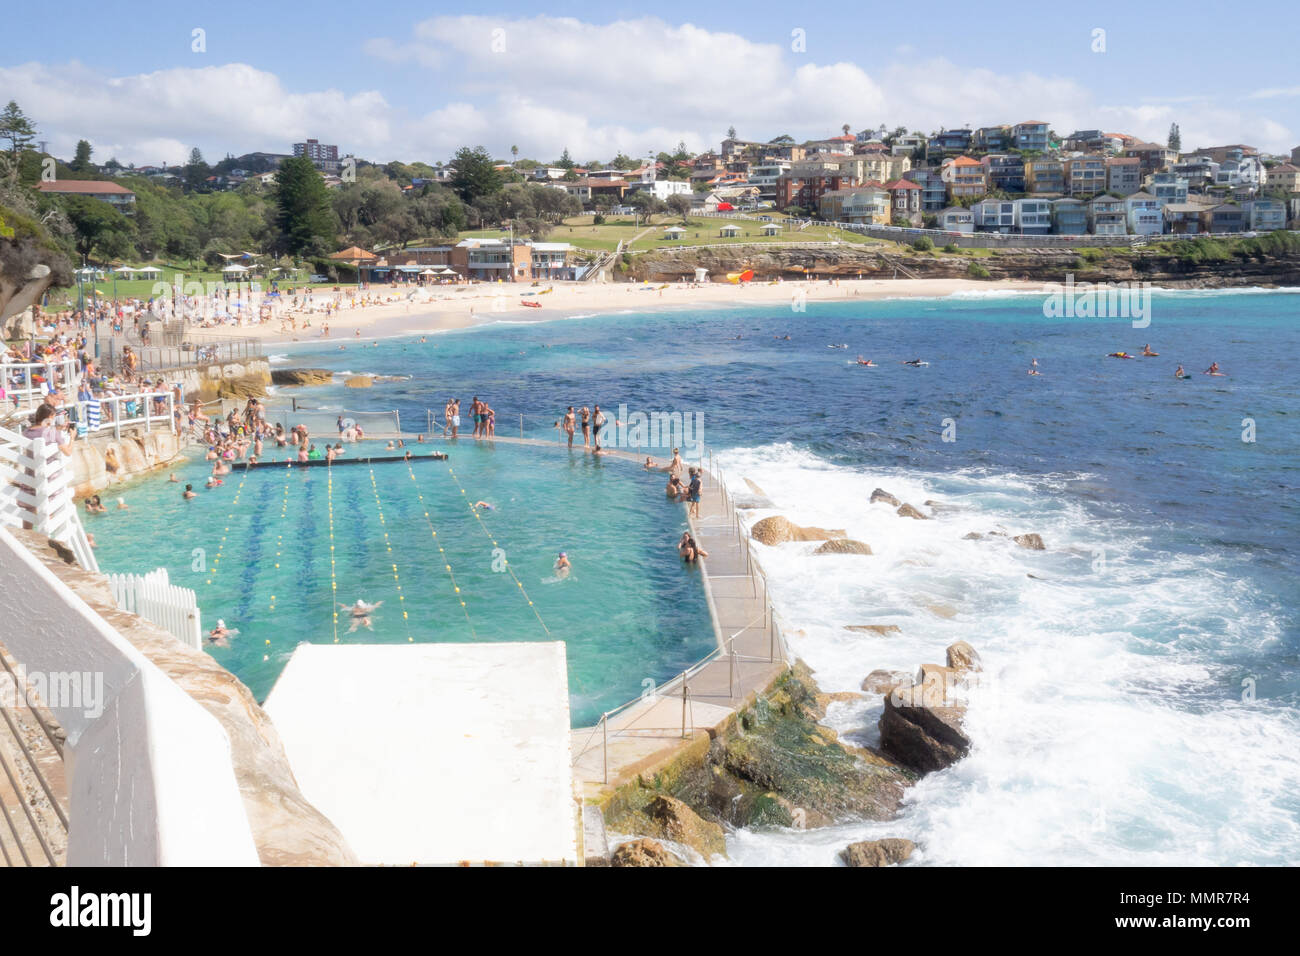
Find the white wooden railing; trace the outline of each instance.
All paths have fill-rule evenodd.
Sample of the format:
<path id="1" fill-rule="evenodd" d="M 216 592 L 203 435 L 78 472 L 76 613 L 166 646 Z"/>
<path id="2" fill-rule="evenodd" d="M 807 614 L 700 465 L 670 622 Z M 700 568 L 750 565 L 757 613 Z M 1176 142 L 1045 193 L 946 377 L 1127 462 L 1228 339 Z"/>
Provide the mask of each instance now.
<path id="1" fill-rule="evenodd" d="M 167 631 L 182 642 L 196 650 L 202 650 L 200 612 L 194 590 L 172 585 L 166 568 L 159 568 L 144 575 L 111 573 L 107 575 L 109 585 L 118 606 L 147 620 Z"/>
<path id="2" fill-rule="evenodd" d="M 4 528 L 0 526 L 0 594 L 13 596 L 0 615 L 0 642 L 28 675 L 45 674 L 47 687 L 58 688 L 61 675 L 84 675 L 96 690 L 94 701 L 52 692 L 42 699 L 67 735 L 63 758 L 69 798 L 67 864 L 71 866 L 257 866 L 258 856 L 232 764 L 230 739 L 219 722 L 114 628 Z"/>
<path id="3" fill-rule="evenodd" d="M 73 496 L 71 465 L 57 444 L 46 443 L 42 438 L 29 439 L 18 433 L 0 427 L 0 525 L 35 530 L 68 546 L 82 567 L 90 571 L 99 571 L 96 559 L 80 521 Z"/>
<path id="4" fill-rule="evenodd" d="M 40 404 L 47 391 L 47 385 L 35 380 L 38 376 L 66 391 L 75 392 L 78 382 L 78 374 L 75 360 L 70 357 L 61 360 L 45 363 L 25 363 L 0 360 L 0 387 L 4 392 L 4 400 L 7 405 L 28 408 Z"/>
<path id="5" fill-rule="evenodd" d="M 143 424 L 147 432 L 157 425 L 176 432 L 174 393 L 158 391 L 101 398 L 77 402 L 79 434 L 93 435 L 112 429 L 115 438 L 120 438 L 123 426 Z M 154 410 L 154 398 L 165 400 L 166 410 Z"/>

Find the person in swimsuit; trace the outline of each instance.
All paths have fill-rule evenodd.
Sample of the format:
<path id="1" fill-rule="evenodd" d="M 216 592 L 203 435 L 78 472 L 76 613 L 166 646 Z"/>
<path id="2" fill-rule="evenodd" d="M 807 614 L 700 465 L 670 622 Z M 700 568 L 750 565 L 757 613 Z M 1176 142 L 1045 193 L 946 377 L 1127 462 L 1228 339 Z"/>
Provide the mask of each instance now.
<path id="1" fill-rule="evenodd" d="M 1174 374 L 1175 378 L 1180 379 L 1185 378 L 1186 374 L 1183 366 L 1179 364 L 1176 369 Z"/>
<path id="2" fill-rule="evenodd" d="M 554 564 L 554 570 L 557 578 L 566 578 L 569 574 L 571 570 L 571 565 L 565 552 L 559 552 L 558 556 Z"/>
<path id="3" fill-rule="evenodd" d="M 601 410 L 599 405 L 595 404 L 592 418 L 593 430 L 594 452 L 598 454 L 602 452 L 600 441 L 600 435 L 601 431 L 607 422 L 607 418 Z"/>
<path id="4" fill-rule="evenodd" d="M 183 494 L 183 499 L 188 500 L 197 497 L 197 495 L 192 488 L 192 484 L 186 484 Z"/>
<path id="5" fill-rule="evenodd" d="M 562 420 L 562 427 L 568 438 L 568 445 L 572 448 L 575 434 L 575 415 L 573 406 L 569 406 Z"/>
<path id="6" fill-rule="evenodd" d="M 691 516 L 699 519 L 702 481 L 700 470 L 694 467 L 690 468 L 690 482 L 688 488 L 688 498 L 690 502 L 688 512 Z"/>
<path id="7" fill-rule="evenodd" d="M 1220 371 L 1217 361 L 1212 363 L 1211 365 L 1203 374 L 1215 376 L 1222 376 L 1225 374 Z"/>
<path id="8" fill-rule="evenodd" d="M 590 421 L 591 413 L 589 408 L 585 406 L 581 410 L 581 429 L 584 441 L 584 447 L 590 446 Z"/>
<path id="9" fill-rule="evenodd" d="M 1145 357 L 1153 357 L 1158 356 L 1159 353 L 1152 351 L 1149 343 L 1144 345 L 1141 355 Z"/>
<path id="10" fill-rule="evenodd" d="M 678 547 L 679 553 L 686 563 L 693 563 L 708 556 L 708 552 L 703 550 L 689 532 L 684 532 L 682 537 L 679 541 Z"/>

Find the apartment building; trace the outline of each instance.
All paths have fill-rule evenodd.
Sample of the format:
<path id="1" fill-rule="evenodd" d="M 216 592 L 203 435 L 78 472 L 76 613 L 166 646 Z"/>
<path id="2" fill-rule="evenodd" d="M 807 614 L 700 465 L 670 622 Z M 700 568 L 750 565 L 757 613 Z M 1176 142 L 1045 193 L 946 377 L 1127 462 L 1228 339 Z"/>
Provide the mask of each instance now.
<path id="1" fill-rule="evenodd" d="M 1157 173 L 1152 175 L 1148 191 L 1165 205 L 1174 204 L 1186 204 L 1188 199 L 1188 184 L 1186 180 L 1172 173 Z"/>
<path id="2" fill-rule="evenodd" d="M 1300 193 L 1300 166 L 1293 163 L 1282 163 L 1267 171 L 1266 185 L 1269 190 L 1279 190 L 1286 193 Z"/>
<path id="3" fill-rule="evenodd" d="M 1128 230 L 1133 235 L 1160 235 L 1165 227 L 1161 208 L 1162 203 L 1153 195 L 1142 190 L 1127 196 L 1123 199 Z"/>
<path id="4" fill-rule="evenodd" d="M 1012 129 L 1012 137 L 1015 149 L 1045 152 L 1049 145 L 1049 123 L 1034 120 L 1016 124 Z"/>
<path id="5" fill-rule="evenodd" d="M 1068 159 L 1064 161 L 1066 194 L 1070 197 L 1077 198 L 1089 197 L 1106 191 L 1107 172 L 1105 158 L 1100 156 L 1081 156 Z"/>
<path id="6" fill-rule="evenodd" d="M 998 153 L 1016 147 L 1010 126 L 995 126 L 976 129 L 972 137 L 971 148 L 976 151 L 991 153 Z"/>
<path id="7" fill-rule="evenodd" d="M 1273 199 L 1253 199 L 1243 203 L 1242 208 L 1246 217 L 1245 225 L 1248 230 L 1264 232 L 1285 229 L 1287 220 L 1287 204 L 1281 200 Z"/>
<path id="8" fill-rule="evenodd" d="M 293 144 L 293 153 L 295 157 L 305 156 L 310 159 L 317 168 L 323 172 L 336 173 L 340 170 L 340 164 L 337 145 L 320 143 L 317 139 L 308 139 L 304 142 Z"/>
<path id="9" fill-rule="evenodd" d="M 1086 204 L 1086 214 L 1089 233 L 1100 236 L 1119 236 L 1126 235 L 1128 231 L 1127 215 L 1124 200 L 1106 195 L 1098 195 Z"/>
<path id="10" fill-rule="evenodd" d="M 1061 198 L 1053 201 L 1052 208 L 1052 217 L 1053 233 L 1060 235 L 1083 235 L 1087 233 L 1087 212 L 1084 204 L 1081 200 L 1069 198 Z"/>
<path id="11" fill-rule="evenodd" d="M 943 180 L 938 170 L 924 167 L 910 170 L 902 177 L 921 186 L 921 208 L 923 213 L 938 213 L 945 208 L 947 200 L 947 185 Z"/>
<path id="12" fill-rule="evenodd" d="M 984 165 L 978 160 L 963 155 L 945 161 L 940 168 L 941 179 L 947 184 L 949 199 L 982 197 L 987 192 L 986 171 Z"/>
<path id="13" fill-rule="evenodd" d="M 1015 202 L 1011 200 L 985 199 L 971 205 L 971 210 L 976 231 L 1009 234 L 1015 229 Z"/>
<path id="14" fill-rule="evenodd" d="M 1106 160 L 1106 191 L 1126 196 L 1140 191 L 1142 180 L 1140 160 L 1135 157 L 1113 157 Z"/>
<path id="15" fill-rule="evenodd" d="M 876 225 L 889 225 L 892 202 L 890 192 L 882 184 L 873 183 L 854 187 L 828 191 L 821 194 L 817 206 L 821 218 L 829 221 Z"/>
<path id="16" fill-rule="evenodd" d="M 1051 233 L 1052 225 L 1052 203 L 1049 199 L 1024 198 L 1013 201 L 1014 209 L 1014 232 L 1030 235 Z"/>
<path id="17" fill-rule="evenodd" d="M 942 210 L 938 215 L 938 228 L 945 231 L 952 232 L 970 234 L 974 232 L 974 218 L 971 210 L 963 207 L 949 207 Z"/>
<path id="18" fill-rule="evenodd" d="M 922 186 L 908 179 L 899 178 L 883 184 L 885 189 L 889 191 L 891 199 L 891 220 L 900 219 L 915 223 L 920 223 L 922 208 Z"/>
<path id="19" fill-rule="evenodd" d="M 1026 191 L 1031 194 L 1059 196 L 1065 192 L 1064 165 L 1061 160 L 1051 159 L 1034 159 L 1025 162 L 1025 171 Z"/>
<path id="20" fill-rule="evenodd" d="M 958 156 L 969 150 L 972 138 L 972 131 L 968 129 L 942 130 L 930 138 L 928 144 L 928 155 L 932 158 L 943 156 Z"/>
<path id="21" fill-rule="evenodd" d="M 1025 161 L 1020 155 L 992 153 L 983 157 L 981 161 L 985 167 L 989 190 L 998 190 L 1009 193 L 1022 193 L 1026 191 L 1025 178 Z"/>

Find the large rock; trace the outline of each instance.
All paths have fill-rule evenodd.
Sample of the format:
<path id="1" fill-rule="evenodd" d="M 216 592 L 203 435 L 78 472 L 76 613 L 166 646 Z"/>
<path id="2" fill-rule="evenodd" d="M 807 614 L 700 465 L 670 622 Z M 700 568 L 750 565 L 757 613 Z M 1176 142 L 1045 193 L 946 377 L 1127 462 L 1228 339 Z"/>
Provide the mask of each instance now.
<path id="1" fill-rule="evenodd" d="M 266 383 L 261 375 L 253 374 L 245 374 L 228 378 L 222 378 L 218 383 L 216 389 L 216 395 L 220 398 L 246 399 L 252 397 L 261 397 L 266 395 Z"/>
<path id="2" fill-rule="evenodd" d="M 902 503 L 896 497 L 880 488 L 875 488 L 870 497 L 869 503 L 883 502 L 892 506 L 897 507 Z"/>
<path id="3" fill-rule="evenodd" d="M 326 369 L 312 368 L 314 369 L 275 369 L 271 371 L 272 383 L 279 385 L 305 386 L 331 384 L 333 380 L 333 373 Z"/>
<path id="4" fill-rule="evenodd" d="M 704 820 L 682 801 L 670 796 L 661 794 L 652 800 L 646 810 L 646 814 L 657 830 L 653 835 L 690 847 L 698 852 L 707 860 L 716 855 L 726 856 L 726 844 L 724 832 L 718 824 Z"/>
<path id="5" fill-rule="evenodd" d="M 911 676 L 904 672 L 893 670 L 877 669 L 868 674 L 861 683 L 861 690 L 870 693 L 886 694 L 899 685 L 911 683 Z"/>
<path id="6" fill-rule="evenodd" d="M 812 553 L 816 555 L 835 554 L 848 554 L 871 555 L 872 551 L 869 545 L 860 541 L 845 538 L 825 541 Z"/>
<path id="7" fill-rule="evenodd" d="M 374 382 L 374 377 L 365 375 L 359 375 L 347 378 L 344 383 L 345 386 L 351 388 L 368 388 L 373 386 Z"/>
<path id="8" fill-rule="evenodd" d="M 882 636 L 893 633 L 901 633 L 901 626 L 890 624 L 869 624 L 867 625 L 846 625 L 845 629 L 856 632 L 873 633 Z"/>
<path id="9" fill-rule="evenodd" d="M 1042 537 L 1036 533 L 1016 535 L 1013 539 L 1017 544 L 1024 548 L 1032 550 L 1045 550 L 1045 546 Z"/>
<path id="10" fill-rule="evenodd" d="M 966 641 L 957 641 L 946 649 L 947 666 L 957 672 L 972 671 L 982 671 L 982 664 L 980 656 L 976 650 Z"/>
<path id="11" fill-rule="evenodd" d="M 909 840 L 898 838 L 888 838 L 880 840 L 859 842 L 850 845 L 840 852 L 840 859 L 849 867 L 882 867 L 902 862 L 910 857 L 914 849 L 914 844 Z"/>
<path id="12" fill-rule="evenodd" d="M 924 514 L 910 504 L 904 503 L 897 509 L 896 514 L 902 517 L 908 517 L 921 520 L 928 520 L 930 517 Z"/>
<path id="13" fill-rule="evenodd" d="M 775 545 L 793 541 L 822 541 L 845 537 L 846 532 L 842 530 L 829 530 L 813 527 L 804 528 L 796 525 L 783 516 L 773 515 L 756 522 L 751 529 L 751 537 L 766 545 Z"/>
<path id="14" fill-rule="evenodd" d="M 615 850 L 610 859 L 610 867 L 680 867 L 685 865 L 654 839 L 637 839 L 621 845 Z"/>
<path id="15" fill-rule="evenodd" d="M 963 705 L 950 699 L 941 688 L 923 683 L 896 686 L 884 698 L 885 707 L 879 722 L 881 748 L 886 754 L 905 766 L 921 773 L 944 769 L 964 757 L 969 751 L 971 742 L 962 728 L 965 710 Z"/>

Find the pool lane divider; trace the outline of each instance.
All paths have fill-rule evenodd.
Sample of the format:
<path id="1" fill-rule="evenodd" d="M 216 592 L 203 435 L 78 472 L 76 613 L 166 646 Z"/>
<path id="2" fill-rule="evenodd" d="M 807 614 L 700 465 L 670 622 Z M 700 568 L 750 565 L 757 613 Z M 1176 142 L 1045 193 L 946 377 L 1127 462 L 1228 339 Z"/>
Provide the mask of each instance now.
<path id="1" fill-rule="evenodd" d="M 374 472 L 372 467 L 369 473 L 381 526 L 381 530 L 386 548 L 401 611 L 404 628 L 409 643 L 414 643 L 410 631 L 408 613 L 405 606 L 405 598 L 399 576 L 398 566 L 392 557 L 393 551 L 386 526 L 386 522 Z"/>
<path id="2" fill-rule="evenodd" d="M 327 467 L 327 494 L 329 553 L 331 584 L 330 592 L 333 635 L 333 643 L 339 643 L 338 630 L 338 613 L 334 523 L 332 492 L 332 469 Z"/>
<path id="3" fill-rule="evenodd" d="M 550 637 L 551 633 L 545 623 L 528 593 L 510 565 L 506 551 L 500 547 L 497 541 L 484 522 L 478 508 L 469 501 L 467 493 L 460 483 L 452 468 L 448 465 L 448 472 L 453 482 L 462 496 L 470 512 L 475 518 L 479 526 L 494 548 L 502 551 L 502 564 L 505 570 L 509 573 L 528 606 L 533 612 L 546 635 Z"/>
<path id="4" fill-rule="evenodd" d="M 407 461 L 408 473 L 413 483 L 423 516 L 430 531 L 432 539 L 443 561 L 444 569 L 448 576 L 455 596 L 461 607 L 472 637 L 477 641 L 477 635 L 469 615 L 467 605 L 462 595 L 451 565 L 447 560 L 445 551 L 438 541 L 437 532 L 433 525 L 428 508 L 409 460 Z"/>
<path id="5" fill-rule="evenodd" d="M 240 495 L 247 477 L 248 466 L 245 465 L 244 471 L 231 504 L 230 508 L 219 544 L 217 554 L 212 563 L 210 572 L 205 585 L 211 585 L 216 576 L 227 535 L 230 529 L 229 522 L 233 520 L 236 513 Z"/>

